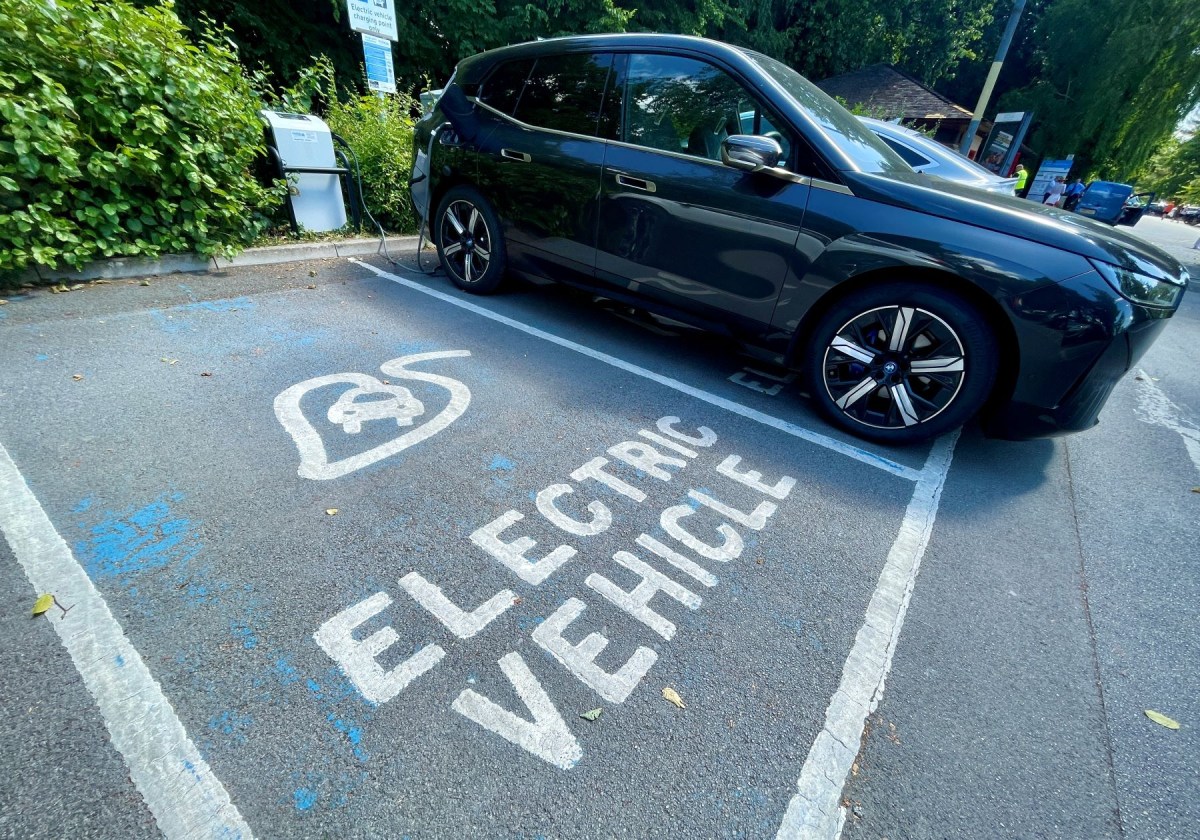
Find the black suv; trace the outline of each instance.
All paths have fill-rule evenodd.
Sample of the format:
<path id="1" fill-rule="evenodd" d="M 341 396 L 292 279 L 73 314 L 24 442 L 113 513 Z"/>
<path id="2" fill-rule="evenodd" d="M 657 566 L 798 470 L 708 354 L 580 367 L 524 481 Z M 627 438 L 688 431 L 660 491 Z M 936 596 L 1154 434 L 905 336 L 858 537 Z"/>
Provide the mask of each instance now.
<path id="1" fill-rule="evenodd" d="M 1188 277 L 1176 260 L 1133 237 L 1071 214 L 916 173 L 855 118 L 792 69 L 769 57 L 722 43 L 684 36 L 635 34 L 551 39 L 494 50 L 462 61 L 437 106 L 415 129 L 413 196 L 449 277 L 464 291 L 494 292 L 509 271 L 572 283 L 638 307 L 730 335 L 775 361 L 802 370 L 810 393 L 830 420 L 864 437 L 895 444 L 919 440 L 957 427 L 982 410 L 989 434 L 1020 439 L 1092 427 L 1113 386 L 1144 352 L 1179 305 Z"/>

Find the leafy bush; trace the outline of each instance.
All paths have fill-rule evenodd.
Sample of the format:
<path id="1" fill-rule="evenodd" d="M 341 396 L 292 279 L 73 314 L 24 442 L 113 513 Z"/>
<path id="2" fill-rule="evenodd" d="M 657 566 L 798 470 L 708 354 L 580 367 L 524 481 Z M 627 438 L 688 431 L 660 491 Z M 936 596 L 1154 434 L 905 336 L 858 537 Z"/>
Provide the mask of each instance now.
<path id="1" fill-rule="evenodd" d="M 331 101 L 325 117 L 333 131 L 345 139 L 357 157 L 360 166 L 366 205 L 377 221 L 387 230 L 409 232 L 416 230 L 417 221 L 410 204 L 409 193 L 409 180 L 411 176 L 414 102 L 411 96 L 403 94 L 386 95 L 382 98 L 372 94 L 358 96 L 347 102 Z"/>
<path id="2" fill-rule="evenodd" d="M 263 187 L 247 171 L 263 145 L 259 106 L 229 46 L 212 38 L 190 45 L 171 6 L 138 8 L 125 0 L 56 0 L 0 0 L 0 270 L 20 269 L 31 264 L 80 266 L 94 258 L 120 255 L 157 256 L 164 252 L 219 253 L 252 241 L 267 222 L 263 213 L 281 201 L 280 192 Z"/>

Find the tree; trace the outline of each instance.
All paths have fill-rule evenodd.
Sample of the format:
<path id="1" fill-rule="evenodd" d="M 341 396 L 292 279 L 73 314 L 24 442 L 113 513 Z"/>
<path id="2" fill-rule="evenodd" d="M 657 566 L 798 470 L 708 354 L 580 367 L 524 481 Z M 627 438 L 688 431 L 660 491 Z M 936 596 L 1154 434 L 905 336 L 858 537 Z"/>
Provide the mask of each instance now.
<path id="1" fill-rule="evenodd" d="M 1038 21 L 1034 35 L 1037 41 L 1030 82 L 1000 98 L 1005 110 L 1034 110 L 1037 116 L 1030 144 L 1056 156 L 1074 153 L 1084 166 L 1113 178 L 1127 179 L 1143 165 L 1200 99 L 1200 5 L 1193 0 L 1146 0 L 1138 4 L 1120 0 L 1052 0 Z"/>
<path id="2" fill-rule="evenodd" d="M 1184 198 L 1187 193 L 1200 193 L 1200 131 L 1181 141 L 1172 136 L 1157 150 L 1136 178 L 1139 185 L 1168 198 Z M 1192 198 L 1200 197 L 1194 194 Z"/>

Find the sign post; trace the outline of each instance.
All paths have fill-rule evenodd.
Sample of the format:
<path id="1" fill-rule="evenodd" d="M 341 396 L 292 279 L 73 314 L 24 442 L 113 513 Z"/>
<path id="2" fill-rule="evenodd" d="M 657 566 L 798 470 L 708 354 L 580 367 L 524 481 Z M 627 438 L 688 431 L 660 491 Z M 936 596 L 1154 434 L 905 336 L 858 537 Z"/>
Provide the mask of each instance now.
<path id="1" fill-rule="evenodd" d="M 362 37 L 367 80 L 370 90 L 379 93 L 396 93 L 391 41 L 363 33 Z"/>
<path id="2" fill-rule="evenodd" d="M 392 0 L 347 0 L 350 26 L 352 31 L 363 33 L 396 42 L 398 36 L 396 13 Z"/>
<path id="3" fill-rule="evenodd" d="M 1027 193 L 1028 199 L 1040 203 L 1050 184 L 1060 175 L 1064 177 L 1069 173 L 1073 163 L 1072 159 L 1048 160 L 1043 161 L 1031 183 Z"/>
<path id="4" fill-rule="evenodd" d="M 382 99 L 385 93 L 396 93 L 391 45 L 398 37 L 396 10 L 392 0 L 347 0 L 349 22 L 351 30 L 361 33 L 368 86 Z"/>
<path id="5" fill-rule="evenodd" d="M 1022 143 L 1029 128 L 1033 112 L 1011 112 L 997 114 L 977 161 L 992 171 L 1004 177 L 1008 176 L 1014 165 Z"/>

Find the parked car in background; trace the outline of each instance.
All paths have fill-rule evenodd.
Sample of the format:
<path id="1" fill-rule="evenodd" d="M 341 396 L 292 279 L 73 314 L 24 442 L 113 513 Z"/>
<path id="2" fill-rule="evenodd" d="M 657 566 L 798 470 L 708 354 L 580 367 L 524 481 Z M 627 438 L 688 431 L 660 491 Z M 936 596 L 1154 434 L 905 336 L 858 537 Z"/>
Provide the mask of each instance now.
<path id="1" fill-rule="evenodd" d="M 1121 225 L 1134 226 L 1147 211 L 1154 197 L 1153 193 L 1135 193 L 1132 185 L 1116 182 L 1092 181 L 1073 211 L 1079 214 L 1112 225 Z"/>
<path id="2" fill-rule="evenodd" d="M 462 60 L 432 113 L 416 125 L 412 195 L 450 280 L 463 291 L 482 294 L 498 290 L 509 271 L 569 283 L 604 297 L 728 335 L 758 356 L 800 370 L 814 403 L 833 423 L 864 437 L 897 445 L 939 435 L 982 413 L 989 434 L 1015 438 L 1065 433 L 1092 427 L 1112 388 L 1152 343 L 1180 303 L 1188 278 L 1179 263 L 1152 245 L 1076 215 L 916 172 L 862 122 L 785 64 L 746 49 L 685 35 L 623 34 L 550 39 L 498 49 Z"/>
<path id="3" fill-rule="evenodd" d="M 859 117 L 864 124 L 916 171 L 934 175 L 998 194 L 1013 195 L 1018 178 L 1002 178 L 983 166 L 919 132 L 896 123 L 887 122 L 872 118 Z"/>

